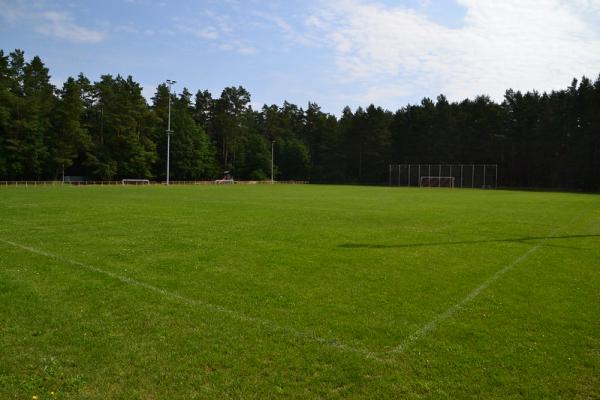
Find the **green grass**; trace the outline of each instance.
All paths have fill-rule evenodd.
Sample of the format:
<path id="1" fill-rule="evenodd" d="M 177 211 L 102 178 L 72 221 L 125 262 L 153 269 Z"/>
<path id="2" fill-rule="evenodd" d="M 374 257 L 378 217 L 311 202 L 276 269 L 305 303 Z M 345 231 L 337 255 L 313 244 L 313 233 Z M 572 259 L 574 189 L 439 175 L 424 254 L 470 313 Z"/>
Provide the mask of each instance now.
<path id="1" fill-rule="evenodd" d="M 88 187 L 0 188 L 0 399 L 38 399 L 415 398 L 570 398 L 583 399 L 600 398 L 600 197 L 595 195 L 490 191 L 313 186 L 262 185 L 258 186 Z"/>

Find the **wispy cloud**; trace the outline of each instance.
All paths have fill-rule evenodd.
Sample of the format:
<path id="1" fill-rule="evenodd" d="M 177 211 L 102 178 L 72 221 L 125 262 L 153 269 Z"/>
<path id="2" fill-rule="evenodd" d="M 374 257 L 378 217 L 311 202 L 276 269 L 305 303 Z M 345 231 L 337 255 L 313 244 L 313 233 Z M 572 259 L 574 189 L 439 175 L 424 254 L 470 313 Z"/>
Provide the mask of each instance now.
<path id="1" fill-rule="evenodd" d="M 191 25 L 183 24 L 179 24 L 177 27 L 178 30 L 183 33 L 188 33 L 193 35 L 198 38 L 202 39 L 213 40 L 217 39 L 220 35 L 218 30 L 212 26 L 203 26 L 199 27 Z"/>
<path id="2" fill-rule="evenodd" d="M 87 28 L 77 24 L 69 14 L 64 12 L 47 11 L 40 14 L 39 26 L 35 30 L 42 34 L 79 43 L 95 43 L 103 41 L 106 37 L 105 33 Z"/>
<path id="3" fill-rule="evenodd" d="M 232 20 L 230 15 L 221 14 L 211 11 L 205 11 L 202 17 L 191 18 L 187 17 L 176 17 L 174 20 L 177 32 L 193 36 L 195 38 L 209 43 L 217 49 L 230 52 L 235 52 L 241 55 L 252 55 L 258 52 L 257 47 L 246 41 L 236 27 L 238 24 Z"/>
<path id="4" fill-rule="evenodd" d="M 578 10 L 585 13 L 589 12 L 596 13 L 600 13 L 600 1 L 596 0 L 571 0 L 570 4 L 574 10 Z"/>
<path id="5" fill-rule="evenodd" d="M 78 43 L 95 43 L 103 41 L 108 35 L 104 32 L 88 28 L 76 22 L 72 15 L 67 12 L 49 10 L 45 8 L 43 3 L 38 3 L 30 4 L 26 2 L 18 1 L 15 2 L 0 0 L 0 17 L 6 21 L 9 25 L 20 24 L 32 25 L 34 31 L 44 35 L 53 37 Z"/>
<path id="6" fill-rule="evenodd" d="M 243 42 L 237 40 L 233 40 L 228 42 L 224 42 L 219 45 L 219 49 L 226 51 L 233 51 L 238 53 L 242 55 L 251 55 L 256 54 L 258 50 L 254 47 Z"/>
<path id="7" fill-rule="evenodd" d="M 458 0 L 467 11 L 462 28 L 451 29 L 433 21 L 416 10 L 353 0 L 327 1 L 323 8 L 307 19 L 307 26 L 320 31 L 326 45 L 332 49 L 341 82 L 358 82 L 365 88 L 365 95 L 373 99 L 379 95 L 383 99 L 395 96 L 384 88 L 397 86 L 407 94 L 422 93 L 433 87 L 457 100 L 483 93 L 499 99 L 507 88 L 547 90 L 564 87 L 572 77 L 586 74 L 594 76 L 600 72 L 600 33 L 591 27 L 582 14 L 570 3 L 554 0 L 534 0 L 525 2 L 517 0 Z M 575 0 L 592 13 L 600 4 L 597 0 Z"/>
<path id="8" fill-rule="evenodd" d="M 11 24 L 23 18 L 24 12 L 21 6 L 16 4 L 12 4 L 5 0 L 0 0 L 0 17 L 6 21 L 6 22 Z"/>
<path id="9" fill-rule="evenodd" d="M 252 14 L 267 22 L 272 26 L 276 28 L 278 32 L 282 35 L 284 39 L 291 43 L 306 46 L 312 46 L 317 42 L 310 32 L 302 32 L 295 28 L 282 16 L 272 13 L 256 11 Z"/>
<path id="10" fill-rule="evenodd" d="M 198 26 L 182 23 L 178 23 L 176 28 L 178 32 L 185 34 L 191 35 L 196 38 L 205 41 L 212 42 L 214 47 L 220 50 L 236 52 L 242 55 L 252 55 L 258 52 L 257 48 L 249 44 L 243 40 L 237 38 L 228 31 L 223 31 L 214 26 Z"/>

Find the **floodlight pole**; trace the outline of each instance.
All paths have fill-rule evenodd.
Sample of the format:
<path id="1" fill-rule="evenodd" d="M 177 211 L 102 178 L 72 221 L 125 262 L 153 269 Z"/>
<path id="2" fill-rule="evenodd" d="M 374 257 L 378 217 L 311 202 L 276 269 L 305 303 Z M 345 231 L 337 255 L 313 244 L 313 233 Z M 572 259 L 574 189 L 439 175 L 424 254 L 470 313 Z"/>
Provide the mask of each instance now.
<path id="1" fill-rule="evenodd" d="M 176 81 L 171 80 L 167 79 L 166 82 L 169 88 L 168 93 L 168 126 L 166 131 L 167 137 L 167 159 L 166 180 L 166 184 L 169 185 L 170 177 L 170 137 L 173 132 L 171 129 L 171 87 Z"/>
<path id="2" fill-rule="evenodd" d="M 272 140 L 271 143 L 272 144 L 271 149 L 271 184 L 274 184 L 274 142 L 276 141 Z"/>

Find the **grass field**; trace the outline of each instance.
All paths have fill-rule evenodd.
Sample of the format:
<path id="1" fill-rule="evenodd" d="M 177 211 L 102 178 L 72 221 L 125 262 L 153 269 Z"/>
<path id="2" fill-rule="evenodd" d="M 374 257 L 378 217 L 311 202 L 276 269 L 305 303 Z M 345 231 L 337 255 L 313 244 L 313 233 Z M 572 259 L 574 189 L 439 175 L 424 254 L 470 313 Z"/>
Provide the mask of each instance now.
<path id="1" fill-rule="evenodd" d="M 521 192 L 288 185 L 228 186 L 0 188 L 0 399 L 82 399 L 371 398 L 555 398 L 600 399 L 600 195 Z"/>

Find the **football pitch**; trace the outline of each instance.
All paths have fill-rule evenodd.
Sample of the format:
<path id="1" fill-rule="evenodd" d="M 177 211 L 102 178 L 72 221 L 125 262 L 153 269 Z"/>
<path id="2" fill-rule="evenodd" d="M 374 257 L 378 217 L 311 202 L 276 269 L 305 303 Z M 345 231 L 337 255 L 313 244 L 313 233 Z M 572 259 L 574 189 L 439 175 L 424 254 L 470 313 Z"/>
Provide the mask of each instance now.
<path id="1" fill-rule="evenodd" d="M 86 399 L 445 398 L 566 398 L 583 399 L 600 398 L 600 196 L 566 193 L 300 185 L 228 185 L 220 186 L 181 186 L 0 188 L 0 399 Z"/>

